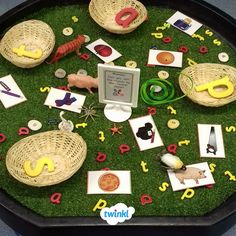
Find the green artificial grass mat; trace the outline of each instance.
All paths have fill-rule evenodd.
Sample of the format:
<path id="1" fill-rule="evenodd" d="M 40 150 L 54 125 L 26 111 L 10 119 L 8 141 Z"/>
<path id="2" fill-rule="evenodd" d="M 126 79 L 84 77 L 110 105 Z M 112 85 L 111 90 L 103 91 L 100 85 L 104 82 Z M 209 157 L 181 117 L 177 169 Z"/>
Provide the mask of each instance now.
<path id="1" fill-rule="evenodd" d="M 177 149 L 177 154 L 186 165 L 203 162 L 216 163 L 216 168 L 213 174 L 216 183 L 211 190 L 205 187 L 195 188 L 195 196 L 190 199 L 180 200 L 184 191 L 173 192 L 170 186 L 163 194 L 158 188 L 162 182 L 169 182 L 166 170 L 162 168 L 156 157 L 163 149 L 162 147 L 140 152 L 130 127 L 127 121 L 117 125 L 123 125 L 122 134 L 112 136 L 109 129 L 114 125 L 104 117 L 103 112 L 104 104 L 98 104 L 98 93 L 90 94 L 85 90 L 75 88 L 71 91 L 86 95 L 85 107 L 93 103 L 99 116 L 94 122 L 89 118 L 87 128 L 80 128 L 73 131 L 79 133 L 87 143 L 88 149 L 87 157 L 81 169 L 68 180 L 55 186 L 45 187 L 40 188 L 27 186 L 19 182 L 8 174 L 5 164 L 5 157 L 8 150 L 14 143 L 23 138 L 17 134 L 19 127 L 26 126 L 29 120 L 36 119 L 42 122 L 43 126 L 41 130 L 30 134 L 57 129 L 57 125 L 48 125 L 48 119 L 53 118 L 59 119 L 60 109 L 51 109 L 43 105 L 47 94 L 40 92 L 40 87 L 68 85 L 66 79 L 58 79 L 54 77 L 54 71 L 59 68 L 65 69 L 67 74 L 75 73 L 81 68 L 87 70 L 89 75 L 97 77 L 97 64 L 103 62 L 82 46 L 81 53 L 88 53 L 91 58 L 87 61 L 82 60 L 74 53 L 69 54 L 56 64 L 48 65 L 44 63 L 32 69 L 23 69 L 16 67 L 0 56 L 0 77 L 11 74 L 29 101 L 8 109 L 0 105 L 0 131 L 7 136 L 7 140 L 0 144 L 0 187 L 22 205 L 43 216 L 99 216 L 99 211 L 93 212 L 92 209 L 100 198 L 106 200 L 109 206 L 122 202 L 135 208 L 135 216 L 201 216 L 216 208 L 235 192 L 235 182 L 229 180 L 223 173 L 228 170 L 235 174 L 236 162 L 234 141 L 236 133 L 225 133 L 225 127 L 235 125 L 236 107 L 234 102 L 219 108 L 211 108 L 198 105 L 185 98 L 174 103 L 157 106 L 157 112 L 153 117 L 165 146 L 186 139 L 190 140 L 190 144 L 182 146 Z M 236 66 L 236 58 L 234 49 L 215 32 L 212 37 L 205 35 L 205 30 L 210 28 L 204 26 L 196 32 L 205 37 L 205 41 L 200 41 L 189 36 L 172 27 L 163 31 L 164 35 L 172 37 L 173 43 L 165 44 L 159 39 L 154 38 L 151 33 L 156 31 L 156 26 L 160 26 L 176 11 L 169 9 L 154 7 L 147 7 L 149 18 L 133 32 L 125 35 L 118 35 L 112 34 L 101 28 L 90 18 L 87 5 L 71 5 L 73 6 L 54 7 L 43 9 L 25 16 L 21 21 L 31 19 L 41 20 L 51 25 L 56 37 L 56 44 L 54 50 L 61 44 L 73 39 L 79 34 L 85 34 L 90 36 L 92 43 L 100 37 L 123 55 L 115 61 L 116 65 L 124 66 L 126 61 L 133 60 L 137 62 L 141 72 L 141 78 L 140 85 L 148 79 L 157 77 L 157 71 L 164 70 L 169 72 L 170 76 L 168 80 L 172 82 L 176 89 L 176 97 L 183 95 L 178 85 L 178 76 L 182 69 L 188 66 L 187 57 L 198 63 L 220 63 L 218 59 L 218 53 L 225 52 L 229 54 L 230 58 L 226 65 Z M 132 195 L 87 195 L 87 172 L 91 170 L 99 170 L 107 166 L 113 170 L 131 170 Z M 206 124 L 221 124 L 222 128 L 226 155 L 226 159 L 200 158 L 198 142 L 197 123 Z M 189 52 L 183 56 L 183 68 L 155 67 L 146 66 L 149 49 L 155 45 L 160 49 L 176 51 L 182 45 L 189 47 Z M 148 105 L 143 102 L 139 96 L 138 108 L 134 108 L 132 118 L 139 117 L 147 114 Z M 84 122 L 80 115 L 72 112 L 66 112 L 64 117 L 76 123 Z M 50 195 L 56 191 L 62 194 L 61 203 L 57 205 L 50 203 Z M 179 128 L 172 130 L 167 127 L 166 122 L 173 117 L 180 121 Z M 153 202 L 144 206 L 140 204 L 140 196 L 145 193 L 151 195 Z M 119 152 L 119 145 L 125 143 L 131 147 L 131 151 L 122 156 Z M 108 159 L 102 164 L 95 161 L 98 152 L 106 153 Z M 63 27 L 73 26 L 74 32 L 72 36 L 67 37 L 62 34 Z M 201 45 L 205 45 L 210 51 L 206 54 L 201 54 L 197 51 Z M 142 160 L 146 162 L 149 170 L 147 173 L 142 172 L 140 164 Z M 171 115 L 167 109 L 167 105 L 172 105 L 177 111 L 177 115 Z M 105 134 L 105 140 L 102 144 L 98 139 L 98 133 L 101 129 Z M 215 38 L 222 40 L 221 46 L 217 46 L 212 43 Z M 71 19 L 74 15 L 78 17 L 78 23 L 73 23 Z"/>

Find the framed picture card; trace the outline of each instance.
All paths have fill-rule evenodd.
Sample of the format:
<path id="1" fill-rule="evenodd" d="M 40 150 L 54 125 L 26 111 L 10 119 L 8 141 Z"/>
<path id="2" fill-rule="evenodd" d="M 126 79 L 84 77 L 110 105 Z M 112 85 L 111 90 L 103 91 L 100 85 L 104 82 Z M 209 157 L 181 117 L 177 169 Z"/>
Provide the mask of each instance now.
<path id="1" fill-rule="evenodd" d="M 130 68 L 119 66 L 114 66 L 103 64 L 98 64 L 98 72 L 99 88 L 98 92 L 99 98 L 99 102 L 107 104 L 104 110 L 105 116 L 110 120 L 116 122 L 121 122 L 127 120 L 130 116 L 132 112 L 131 107 L 137 107 L 138 99 L 139 88 L 140 74 L 140 68 Z"/>

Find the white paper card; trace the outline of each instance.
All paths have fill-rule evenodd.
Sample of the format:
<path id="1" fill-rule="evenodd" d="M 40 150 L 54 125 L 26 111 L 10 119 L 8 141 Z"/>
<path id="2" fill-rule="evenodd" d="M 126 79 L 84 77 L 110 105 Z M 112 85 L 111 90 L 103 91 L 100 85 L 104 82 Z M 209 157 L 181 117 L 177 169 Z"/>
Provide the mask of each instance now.
<path id="1" fill-rule="evenodd" d="M 81 113 L 81 107 L 83 106 L 86 96 L 59 89 L 53 88 L 51 88 L 46 99 L 43 105 L 50 106 L 57 108 L 74 112 L 79 113 Z M 68 101 L 67 104 L 63 104 L 61 101 L 66 98 L 68 98 L 67 101 Z"/>
<path id="2" fill-rule="evenodd" d="M 142 151 L 150 149 L 161 146 L 163 146 L 163 143 L 158 131 L 158 130 L 151 115 L 146 115 L 148 116 L 143 116 L 138 118 L 130 119 L 129 122 L 130 125 L 134 135 L 139 147 L 140 151 Z"/>
<path id="3" fill-rule="evenodd" d="M 225 158 L 225 154 L 223 138 L 221 125 L 209 124 L 198 124 L 198 135 L 200 152 L 200 156 L 203 157 L 221 158 Z"/>
<path id="4" fill-rule="evenodd" d="M 202 162 L 204 163 L 200 163 L 186 166 L 187 169 L 185 171 L 181 170 L 179 171 L 167 170 L 168 174 L 172 187 L 173 191 L 177 191 L 185 189 L 190 188 L 198 187 L 213 184 L 215 183 L 207 162 Z"/>
<path id="5" fill-rule="evenodd" d="M 156 65 L 172 67 L 177 67 L 182 68 L 183 54 L 182 52 L 171 51 L 159 50 L 154 49 L 150 49 L 149 51 L 148 62 L 149 65 Z"/>
<path id="6" fill-rule="evenodd" d="M 187 34 L 191 36 L 202 26 L 202 24 L 193 19 L 178 11 L 166 21 L 176 28 Z"/>
<path id="7" fill-rule="evenodd" d="M 87 194 L 131 194 L 131 175 L 130 171 L 88 171 L 87 186 Z"/>
<path id="8" fill-rule="evenodd" d="M 99 39 L 86 46 L 86 48 L 87 48 L 92 52 L 106 63 L 112 62 L 113 61 L 123 55 L 120 54 L 120 53 L 113 48 L 107 43 L 103 40 L 101 39 Z"/>
<path id="9" fill-rule="evenodd" d="M 0 78 L 0 99 L 2 103 L 5 108 L 9 108 L 13 106 L 23 102 L 27 100 L 23 93 L 16 83 L 12 76 L 11 75 L 7 75 L 7 76 Z"/>

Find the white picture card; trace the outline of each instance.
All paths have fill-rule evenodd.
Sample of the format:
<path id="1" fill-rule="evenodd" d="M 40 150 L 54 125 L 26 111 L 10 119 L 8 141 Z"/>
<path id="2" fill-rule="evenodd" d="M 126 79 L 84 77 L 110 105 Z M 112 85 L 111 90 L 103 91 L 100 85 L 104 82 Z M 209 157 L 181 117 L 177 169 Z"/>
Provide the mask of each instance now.
<path id="1" fill-rule="evenodd" d="M 66 110 L 78 113 L 81 113 L 81 109 L 85 101 L 86 96 L 59 89 L 58 89 L 51 87 L 47 97 L 44 103 L 44 105 L 54 107 L 59 109 Z M 65 102 L 62 101 L 64 100 Z M 66 98 L 66 102 L 65 100 Z"/>
<path id="2" fill-rule="evenodd" d="M 0 99 L 2 103 L 5 108 L 9 108 L 23 102 L 27 100 L 23 93 L 11 75 L 8 75 L 1 78 L 0 79 Z"/>
<path id="3" fill-rule="evenodd" d="M 99 39 L 95 41 L 86 46 L 87 50 L 88 49 L 98 57 L 104 61 L 106 63 L 112 62 L 113 61 L 118 58 L 122 56 L 118 51 L 113 48 L 107 43 L 103 40 L 101 39 Z"/>
<path id="4" fill-rule="evenodd" d="M 130 194 L 132 193 L 131 188 L 131 175 L 130 171 L 122 170 L 117 170 L 113 171 L 88 171 L 87 186 L 87 194 Z"/>
<path id="5" fill-rule="evenodd" d="M 182 68 L 183 54 L 182 52 L 170 51 L 162 50 L 150 49 L 149 51 L 148 60 L 148 64 L 151 65 L 156 65 L 170 67 L 175 67 Z"/>
<path id="6" fill-rule="evenodd" d="M 200 156 L 202 157 L 221 158 L 225 158 L 225 154 L 223 138 L 222 129 L 221 125 L 213 124 L 199 124 L 197 125 L 198 129 L 198 136 L 200 152 Z"/>
<path id="7" fill-rule="evenodd" d="M 190 17 L 178 11 L 170 17 L 170 18 L 166 21 L 176 28 L 187 34 L 191 36 L 203 25 Z"/>
<path id="8" fill-rule="evenodd" d="M 148 116 L 144 116 L 128 120 L 136 140 L 139 147 L 140 151 L 151 149 L 156 147 L 163 146 L 163 143 L 157 128 L 151 115 L 146 115 Z"/>
<path id="9" fill-rule="evenodd" d="M 212 175 L 207 162 L 203 162 L 203 163 L 194 164 L 186 166 L 186 170 L 181 170 L 175 171 L 171 170 L 167 170 L 168 174 L 172 187 L 173 191 L 177 191 L 182 190 L 189 188 L 193 188 L 207 185 L 214 184 L 215 182 Z"/>

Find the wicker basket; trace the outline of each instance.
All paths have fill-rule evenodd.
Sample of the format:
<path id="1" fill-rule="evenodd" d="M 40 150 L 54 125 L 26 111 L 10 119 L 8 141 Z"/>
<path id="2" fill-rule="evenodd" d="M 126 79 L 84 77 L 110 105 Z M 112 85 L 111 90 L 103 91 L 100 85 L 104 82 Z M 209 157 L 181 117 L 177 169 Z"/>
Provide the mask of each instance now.
<path id="1" fill-rule="evenodd" d="M 193 81 L 193 87 L 213 81 L 222 78 L 227 75 L 230 79 L 235 88 L 236 85 L 236 68 L 227 65 L 210 63 L 201 63 L 196 65 L 185 68 L 181 73 L 179 77 L 179 84 L 181 89 L 193 102 L 209 107 L 218 107 L 227 104 L 236 100 L 236 89 L 230 96 L 223 98 L 215 98 L 209 95 L 207 89 L 201 92 L 197 92 L 194 87 L 190 92 L 190 89 Z M 226 88 L 216 88 L 220 91 Z"/>
<path id="2" fill-rule="evenodd" d="M 89 5 L 89 9 L 90 15 L 93 19 L 95 22 L 108 31 L 113 33 L 120 34 L 125 34 L 133 31 L 134 30 L 147 19 L 147 11 L 144 5 L 138 1 L 136 0 L 91 0 Z M 138 14 L 137 18 L 132 22 L 131 23 L 128 27 L 124 28 L 116 23 L 115 21 L 115 17 L 117 13 L 118 13 L 123 9 L 128 7 L 131 7 L 137 10 Z"/>
<path id="3" fill-rule="evenodd" d="M 28 185 L 39 187 L 43 186 L 47 186 L 57 184 L 70 178 L 73 174 L 79 170 L 83 163 L 86 157 L 87 151 L 87 146 L 84 140 L 76 133 L 60 131 L 56 130 L 54 131 L 50 131 L 44 132 L 27 137 L 19 141 L 12 146 L 7 153 L 6 160 L 6 165 L 9 172 L 13 177 L 19 181 Z M 47 157 L 51 159 L 54 163 L 55 168 L 53 172 L 48 172 L 47 166 L 45 166 L 39 176 L 31 177 L 27 175 L 23 167 L 24 162 L 28 159 L 31 163 L 31 168 L 34 169 L 37 161 L 43 157 Z"/>
<path id="4" fill-rule="evenodd" d="M 51 27 L 47 24 L 41 21 L 37 20 L 29 20 L 18 24 L 9 29 L 4 36 L 1 41 L 0 47 L 0 51 L 3 57 L 15 65 L 19 67 L 26 68 L 31 68 L 36 66 L 42 63 L 51 53 L 54 47 L 55 43 L 55 36 Z M 34 59 L 27 57 L 19 56 L 11 50 L 14 48 L 18 48 L 22 45 L 26 45 L 26 50 L 31 51 L 38 50 L 36 49 L 41 49 L 43 53 L 39 59 Z"/>

